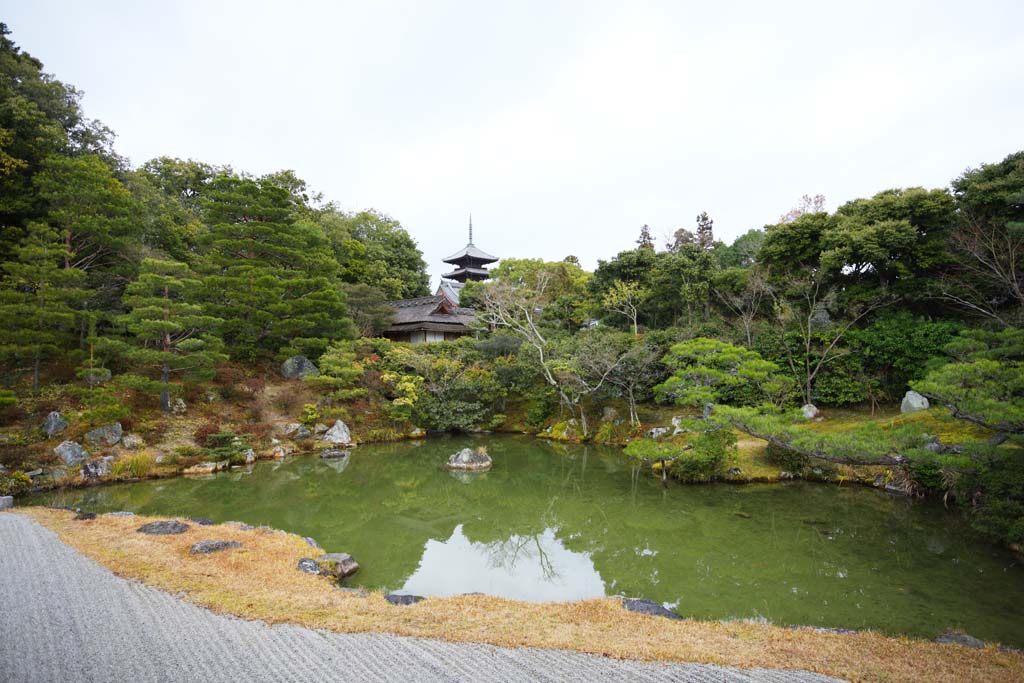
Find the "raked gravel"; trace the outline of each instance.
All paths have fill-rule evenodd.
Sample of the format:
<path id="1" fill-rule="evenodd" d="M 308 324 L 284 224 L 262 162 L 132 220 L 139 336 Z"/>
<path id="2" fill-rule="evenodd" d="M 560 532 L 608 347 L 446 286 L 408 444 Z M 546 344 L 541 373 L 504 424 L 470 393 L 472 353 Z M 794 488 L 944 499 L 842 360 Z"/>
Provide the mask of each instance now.
<path id="1" fill-rule="evenodd" d="M 61 542 L 54 533 L 14 511 L 0 513 L 0 681 L 7 683 L 165 682 L 230 683 L 341 681 L 463 681 L 486 682 L 581 681 L 621 681 L 717 683 L 824 683 L 838 680 L 809 672 L 758 669 L 744 670 L 694 664 L 667 664 L 621 661 L 576 652 L 527 648 L 515 649 L 376 634 L 337 634 L 288 625 L 275 625 L 218 615 L 164 592 L 119 577 Z"/>

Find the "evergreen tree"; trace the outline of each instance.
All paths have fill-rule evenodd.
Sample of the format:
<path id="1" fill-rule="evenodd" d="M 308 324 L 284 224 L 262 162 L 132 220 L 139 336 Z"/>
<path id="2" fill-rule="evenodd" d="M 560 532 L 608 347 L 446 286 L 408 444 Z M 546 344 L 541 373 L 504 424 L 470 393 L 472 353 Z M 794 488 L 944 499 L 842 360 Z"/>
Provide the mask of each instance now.
<path id="1" fill-rule="evenodd" d="M 18 362 L 31 366 L 33 390 L 39 390 L 40 367 L 43 361 L 62 355 L 73 346 L 77 306 L 87 293 L 79 287 L 85 274 L 77 268 L 63 268 L 68 253 L 59 234 L 53 229 L 41 224 L 30 224 L 28 235 L 20 241 L 13 251 L 13 258 L 2 263 L 4 278 L 0 282 L 0 354 L 9 368 Z"/>
<path id="2" fill-rule="evenodd" d="M 131 344 L 121 344 L 122 354 L 130 364 L 150 374 L 159 373 L 159 382 L 151 381 L 144 375 L 136 380 L 136 386 L 142 388 L 159 388 L 161 410 L 170 411 L 171 373 L 191 379 L 212 379 L 216 365 L 228 359 L 222 352 L 223 342 L 213 333 L 223 321 L 205 314 L 195 299 L 201 284 L 183 263 L 146 258 L 141 264 L 139 278 L 126 288 L 124 300 L 129 312 L 118 318 L 131 335 Z"/>
<path id="3" fill-rule="evenodd" d="M 645 224 L 641 229 L 640 234 L 636 242 L 639 248 L 642 249 L 654 250 L 654 241 L 649 226 Z"/>
<path id="4" fill-rule="evenodd" d="M 251 360 L 265 353 L 275 354 L 285 349 L 319 355 L 331 340 L 351 338 L 354 332 L 343 298 L 335 283 L 337 264 L 322 233 L 316 226 L 295 221 L 289 191 L 275 185 L 251 179 L 222 175 L 211 182 L 206 192 L 205 221 L 211 226 L 199 243 L 208 253 L 204 291 L 209 313 L 224 320 L 223 337 L 234 357 Z"/>
<path id="5" fill-rule="evenodd" d="M 713 230 L 713 221 L 706 212 L 701 212 L 696 219 L 696 238 L 698 246 L 705 251 L 714 248 L 715 244 Z"/>

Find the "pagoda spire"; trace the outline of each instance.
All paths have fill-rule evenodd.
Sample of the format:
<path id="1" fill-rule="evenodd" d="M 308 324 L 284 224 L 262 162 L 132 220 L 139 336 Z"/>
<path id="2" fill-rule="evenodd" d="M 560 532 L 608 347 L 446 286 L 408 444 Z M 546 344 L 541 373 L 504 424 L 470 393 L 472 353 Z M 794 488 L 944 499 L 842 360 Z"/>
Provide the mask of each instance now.
<path id="1" fill-rule="evenodd" d="M 473 243 L 473 230 L 472 219 L 472 215 L 470 212 L 469 217 L 469 240 L 468 242 L 471 246 Z"/>

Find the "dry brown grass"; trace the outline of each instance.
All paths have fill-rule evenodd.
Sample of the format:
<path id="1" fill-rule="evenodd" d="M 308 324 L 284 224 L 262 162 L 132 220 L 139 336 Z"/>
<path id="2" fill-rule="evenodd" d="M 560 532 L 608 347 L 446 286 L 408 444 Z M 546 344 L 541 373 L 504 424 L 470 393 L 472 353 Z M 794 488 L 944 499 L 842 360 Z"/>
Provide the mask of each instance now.
<path id="1" fill-rule="evenodd" d="M 232 526 L 196 526 L 178 536 L 151 536 L 135 533 L 137 526 L 154 518 L 101 516 L 94 521 L 73 521 L 71 512 L 38 508 L 18 510 L 56 532 L 63 541 L 119 574 L 173 593 L 184 593 L 191 601 L 217 612 L 274 623 L 285 622 L 340 632 L 378 632 L 516 647 L 525 646 L 568 649 L 620 658 L 705 663 L 730 666 L 804 669 L 856 681 L 961 682 L 1008 682 L 1024 680 L 1024 654 L 1000 651 L 993 645 L 980 650 L 865 632 L 849 635 L 790 629 L 767 625 L 668 620 L 626 612 L 616 599 L 598 599 L 567 603 L 528 603 L 483 596 L 430 599 L 410 607 L 391 606 L 378 592 L 364 598 L 337 590 L 327 580 L 302 573 L 295 568 L 299 558 L 314 554 L 299 536 L 262 529 L 244 531 Z M 190 556 L 189 545 L 204 539 L 228 539 L 243 542 L 243 548 L 207 556 Z"/>

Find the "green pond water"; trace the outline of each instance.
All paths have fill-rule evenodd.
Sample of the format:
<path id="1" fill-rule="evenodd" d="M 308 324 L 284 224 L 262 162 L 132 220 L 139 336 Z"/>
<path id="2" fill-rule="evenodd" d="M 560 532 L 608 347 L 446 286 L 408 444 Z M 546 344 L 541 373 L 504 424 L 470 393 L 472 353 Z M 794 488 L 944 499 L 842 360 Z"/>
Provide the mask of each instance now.
<path id="1" fill-rule="evenodd" d="M 1024 647 L 1024 567 L 1010 552 L 975 539 L 958 515 L 937 504 L 897 498 L 867 488 L 795 482 L 775 485 L 662 486 L 652 475 L 636 472 L 617 449 L 552 444 L 526 437 L 488 435 L 431 439 L 424 442 L 365 446 L 334 462 L 303 456 L 201 479 L 178 478 L 35 495 L 28 503 L 73 506 L 96 512 L 130 510 L 142 514 L 199 517 L 272 526 L 315 538 L 329 552 L 350 552 L 362 566 L 351 584 L 434 597 L 476 592 L 527 600 L 568 600 L 607 595 L 651 598 L 687 616 L 705 619 L 757 619 L 783 625 L 804 624 L 931 637 L 952 626 L 984 639 Z M 441 467 L 449 455 L 464 446 L 487 445 L 495 466 L 486 474 L 453 474 Z"/>

